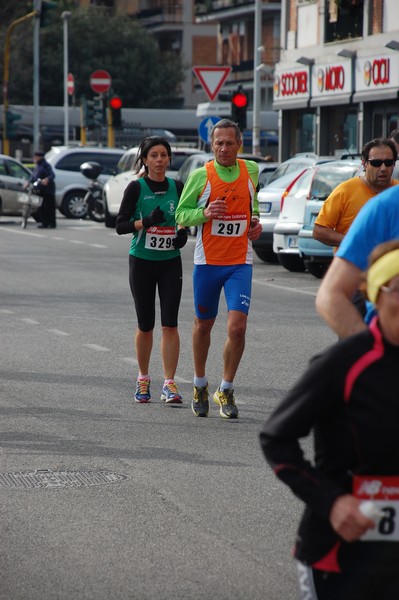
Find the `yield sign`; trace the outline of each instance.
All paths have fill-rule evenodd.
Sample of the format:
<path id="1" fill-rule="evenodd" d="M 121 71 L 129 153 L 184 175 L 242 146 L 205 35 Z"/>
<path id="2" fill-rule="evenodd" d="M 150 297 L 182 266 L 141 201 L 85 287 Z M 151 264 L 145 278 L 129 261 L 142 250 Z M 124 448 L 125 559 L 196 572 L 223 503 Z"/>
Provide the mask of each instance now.
<path id="1" fill-rule="evenodd" d="M 90 80 L 90 85 L 92 90 L 97 93 L 105 93 L 110 89 L 111 85 L 111 77 L 107 71 L 103 70 L 97 70 L 92 73 Z"/>
<path id="2" fill-rule="evenodd" d="M 193 71 L 199 80 L 210 100 L 213 101 L 217 95 L 231 71 L 231 67 L 223 67 L 210 66 L 206 67 L 193 67 Z"/>

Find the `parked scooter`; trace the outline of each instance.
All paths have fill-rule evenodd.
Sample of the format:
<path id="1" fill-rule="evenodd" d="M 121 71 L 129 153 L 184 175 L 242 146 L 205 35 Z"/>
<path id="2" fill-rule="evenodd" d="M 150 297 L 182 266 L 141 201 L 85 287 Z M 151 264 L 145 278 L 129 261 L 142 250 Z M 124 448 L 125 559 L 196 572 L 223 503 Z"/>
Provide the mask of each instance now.
<path id="1" fill-rule="evenodd" d="M 102 172 L 102 166 L 96 162 L 86 162 L 80 165 L 80 170 L 83 175 L 91 181 L 84 199 L 87 206 L 87 214 L 93 221 L 101 223 L 105 221 L 105 214 L 103 196 L 104 183 L 97 179 Z"/>

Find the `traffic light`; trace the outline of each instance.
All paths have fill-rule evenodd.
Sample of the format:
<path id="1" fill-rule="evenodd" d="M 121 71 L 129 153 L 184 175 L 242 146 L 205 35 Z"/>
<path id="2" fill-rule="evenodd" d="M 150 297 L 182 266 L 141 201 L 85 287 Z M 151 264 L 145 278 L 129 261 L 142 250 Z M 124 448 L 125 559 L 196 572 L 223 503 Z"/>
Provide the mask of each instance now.
<path id="1" fill-rule="evenodd" d="M 241 131 L 245 130 L 247 126 L 247 115 L 248 97 L 241 86 L 239 86 L 236 92 L 233 93 L 231 99 L 231 104 L 232 120 L 237 124 Z"/>
<path id="2" fill-rule="evenodd" d="M 51 15 L 49 14 L 53 9 L 57 7 L 57 3 L 53 2 L 42 0 L 40 9 L 40 13 L 39 17 L 40 21 L 40 27 L 44 27 L 49 25 L 51 22 Z"/>
<path id="3" fill-rule="evenodd" d="M 18 128 L 15 124 L 15 121 L 17 121 L 21 119 L 23 117 L 19 114 L 12 113 L 9 109 L 6 112 L 6 116 L 5 125 L 6 123 L 5 139 L 15 139 L 17 132 Z"/>
<path id="4" fill-rule="evenodd" d="M 109 105 L 111 110 L 112 120 L 112 127 L 115 129 L 122 129 L 122 102 L 121 98 L 117 96 L 113 96 L 109 101 Z"/>
<path id="5" fill-rule="evenodd" d="M 82 99 L 83 115 L 83 123 L 84 127 L 89 128 L 101 127 L 101 126 L 106 124 L 105 111 L 103 100 L 102 96 L 96 96 L 91 100 Z"/>

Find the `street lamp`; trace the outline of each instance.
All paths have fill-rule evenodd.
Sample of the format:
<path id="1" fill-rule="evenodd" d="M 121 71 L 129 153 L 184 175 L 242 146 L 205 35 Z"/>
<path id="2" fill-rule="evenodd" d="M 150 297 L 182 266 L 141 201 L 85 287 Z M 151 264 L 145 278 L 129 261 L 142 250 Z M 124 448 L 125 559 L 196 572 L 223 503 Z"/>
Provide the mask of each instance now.
<path id="1" fill-rule="evenodd" d="M 392 40 L 385 44 L 385 48 L 386 47 L 393 50 L 399 51 L 399 41 L 393 40 Z"/>
<path id="2" fill-rule="evenodd" d="M 297 59 L 296 58 L 296 62 L 308 66 L 313 66 L 315 62 L 315 59 L 313 58 L 303 57 L 303 56 Z"/>
<path id="3" fill-rule="evenodd" d="M 71 12 L 65 11 L 60 15 L 63 20 L 63 37 L 64 59 L 64 145 L 67 146 L 69 142 L 69 112 L 68 89 L 68 21 L 71 16 Z"/>
<path id="4" fill-rule="evenodd" d="M 354 59 L 356 58 L 357 54 L 356 50 L 352 50 L 344 48 L 337 52 L 337 55 L 343 57 L 347 58 Z"/>

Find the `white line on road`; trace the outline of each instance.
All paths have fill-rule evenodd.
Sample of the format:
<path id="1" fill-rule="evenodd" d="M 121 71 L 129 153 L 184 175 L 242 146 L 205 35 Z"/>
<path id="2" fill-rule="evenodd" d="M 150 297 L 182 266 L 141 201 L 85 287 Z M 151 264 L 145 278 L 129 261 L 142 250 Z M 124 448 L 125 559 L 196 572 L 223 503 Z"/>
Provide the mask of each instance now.
<path id="1" fill-rule="evenodd" d="M 92 243 L 88 245 L 95 248 L 108 248 L 108 246 L 100 244 Z"/>
<path id="2" fill-rule="evenodd" d="M 72 335 L 68 333 L 61 330 L 55 329 L 48 329 L 47 331 L 51 333 L 53 333 L 60 336 L 69 336 Z"/>
<path id="3" fill-rule="evenodd" d="M 14 311 L 12 311 L 5 309 L 0 309 L 1 314 L 2 313 L 9 314 L 15 314 Z"/>
<path id="4" fill-rule="evenodd" d="M 109 352 L 110 350 L 111 349 L 95 344 L 83 344 L 83 346 L 96 351 L 103 352 Z"/>
<path id="5" fill-rule="evenodd" d="M 257 279 L 253 279 L 253 283 L 273 288 L 278 289 L 292 293 L 292 292 L 301 294 L 310 295 L 315 297 L 317 293 L 317 290 L 311 291 L 303 289 L 291 287 L 289 287 L 282 285 L 275 284 L 268 282 L 262 281 Z"/>
<path id="6" fill-rule="evenodd" d="M 28 232 L 27 230 L 17 229 L 2 229 L 2 231 L 10 232 L 28 236 L 38 237 L 42 238 L 45 237 L 45 234 L 40 233 Z"/>
<path id="7" fill-rule="evenodd" d="M 40 324 L 39 322 L 33 319 L 27 318 L 21 318 L 22 321 L 28 324 L 38 324 L 36 325 Z"/>
<path id="8" fill-rule="evenodd" d="M 80 240 L 69 240 L 70 243 L 77 244 L 83 244 L 81 245 L 85 244 L 85 242 Z"/>

